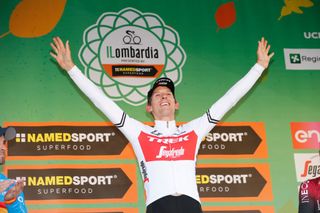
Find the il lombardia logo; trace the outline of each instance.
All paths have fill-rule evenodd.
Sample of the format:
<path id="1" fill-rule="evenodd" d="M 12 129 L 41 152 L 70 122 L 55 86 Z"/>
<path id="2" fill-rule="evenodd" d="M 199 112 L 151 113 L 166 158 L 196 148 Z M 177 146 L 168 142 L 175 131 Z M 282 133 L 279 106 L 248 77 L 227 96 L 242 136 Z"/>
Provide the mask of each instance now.
<path id="1" fill-rule="evenodd" d="M 108 12 L 101 15 L 95 24 L 87 28 L 84 33 L 83 38 L 84 42 L 79 52 L 79 58 L 85 68 L 85 75 L 98 86 L 101 88 L 106 95 L 115 101 L 124 101 L 129 104 L 137 106 L 146 102 L 146 98 L 147 92 L 151 87 L 156 78 L 161 77 L 168 77 L 172 79 L 177 86 L 182 80 L 182 67 L 186 59 L 186 55 L 180 44 L 179 35 L 173 28 L 166 26 L 163 20 L 158 15 L 151 13 L 143 13 L 133 8 L 125 8 L 117 13 L 113 12 Z"/>

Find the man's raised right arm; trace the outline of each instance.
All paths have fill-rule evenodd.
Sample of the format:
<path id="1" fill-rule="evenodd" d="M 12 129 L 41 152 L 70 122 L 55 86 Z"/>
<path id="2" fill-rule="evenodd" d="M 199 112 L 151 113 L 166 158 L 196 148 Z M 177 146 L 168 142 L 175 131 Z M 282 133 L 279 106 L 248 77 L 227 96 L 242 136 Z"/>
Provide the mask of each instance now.
<path id="1" fill-rule="evenodd" d="M 111 122 L 115 124 L 115 126 L 120 127 L 122 126 L 126 118 L 126 114 L 122 110 L 122 109 L 103 93 L 101 89 L 99 88 L 85 76 L 83 74 L 73 62 L 71 54 L 70 46 L 68 40 L 65 45 L 59 37 L 54 37 L 51 46 L 54 52 L 50 52 L 51 56 L 55 58 L 60 67 L 66 71 L 75 83 L 80 89 L 95 105 L 99 109 L 108 117 Z"/>

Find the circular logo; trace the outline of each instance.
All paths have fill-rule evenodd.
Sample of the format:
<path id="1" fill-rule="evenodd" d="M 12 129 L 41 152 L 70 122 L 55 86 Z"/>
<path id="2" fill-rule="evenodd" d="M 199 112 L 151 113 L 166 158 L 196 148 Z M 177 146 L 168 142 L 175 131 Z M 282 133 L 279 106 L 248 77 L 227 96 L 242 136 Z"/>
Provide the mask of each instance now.
<path id="1" fill-rule="evenodd" d="M 79 58 L 85 68 L 85 75 L 98 86 L 100 87 L 107 96 L 115 101 L 123 101 L 136 106 L 145 103 L 147 99 L 147 92 L 158 77 L 170 77 L 177 86 L 182 81 L 182 67 L 186 59 L 186 55 L 180 44 L 178 33 L 170 27 L 165 25 L 163 21 L 158 15 L 151 13 L 143 13 L 133 8 L 126 8 L 116 13 L 108 12 L 101 15 L 96 23 L 85 30 L 83 37 L 84 41 L 79 53 Z"/>

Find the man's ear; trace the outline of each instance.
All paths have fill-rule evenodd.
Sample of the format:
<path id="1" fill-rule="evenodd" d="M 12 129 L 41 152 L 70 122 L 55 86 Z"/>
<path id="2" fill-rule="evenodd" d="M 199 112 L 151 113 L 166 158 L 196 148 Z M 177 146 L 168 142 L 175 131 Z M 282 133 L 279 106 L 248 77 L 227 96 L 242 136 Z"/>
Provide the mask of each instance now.
<path id="1" fill-rule="evenodd" d="M 175 109 L 178 110 L 180 106 L 179 102 L 176 101 L 175 104 Z"/>
<path id="2" fill-rule="evenodd" d="M 153 112 L 152 111 L 152 106 L 148 104 L 146 106 L 146 111 L 149 113 Z"/>

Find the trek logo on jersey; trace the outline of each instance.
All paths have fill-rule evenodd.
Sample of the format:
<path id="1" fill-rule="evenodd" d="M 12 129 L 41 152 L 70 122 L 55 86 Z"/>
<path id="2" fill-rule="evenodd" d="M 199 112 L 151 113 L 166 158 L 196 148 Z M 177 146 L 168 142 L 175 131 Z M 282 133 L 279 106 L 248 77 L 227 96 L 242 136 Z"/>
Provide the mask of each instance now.
<path id="1" fill-rule="evenodd" d="M 197 136 L 194 131 L 181 135 L 166 137 L 160 137 L 142 132 L 140 134 L 138 138 L 141 147 L 147 162 L 150 161 L 173 160 L 194 160 L 195 156 L 195 152 L 197 141 Z"/>
<path id="2" fill-rule="evenodd" d="M 290 123 L 291 129 L 291 133 L 292 137 L 293 145 L 295 149 L 317 149 L 317 151 L 320 147 L 320 122 L 292 122 Z"/>
<path id="3" fill-rule="evenodd" d="M 296 177 L 298 182 L 302 182 L 308 179 L 313 179 L 319 176 L 320 176 L 320 160 L 319 153 L 295 153 L 294 156 L 296 171 Z"/>

